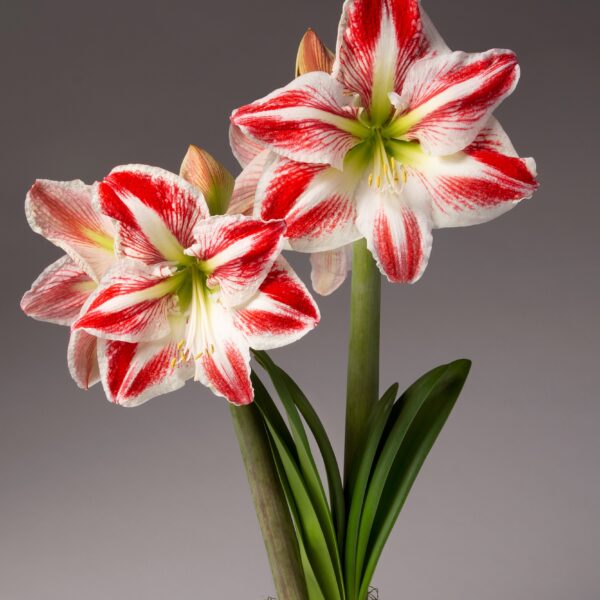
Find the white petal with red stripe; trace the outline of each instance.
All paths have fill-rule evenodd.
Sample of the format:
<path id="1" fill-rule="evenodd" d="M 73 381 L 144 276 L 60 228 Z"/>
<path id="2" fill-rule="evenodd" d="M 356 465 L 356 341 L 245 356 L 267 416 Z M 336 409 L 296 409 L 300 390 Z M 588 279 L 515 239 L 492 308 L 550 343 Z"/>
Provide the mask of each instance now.
<path id="1" fill-rule="evenodd" d="M 32 285 L 31 289 L 25 293 L 21 301 L 21 308 L 27 315 L 36 319 L 53 323 L 70 326 L 78 316 L 84 304 L 97 285 L 95 281 L 77 264 L 68 256 L 63 256 L 45 269 Z"/>
<path id="2" fill-rule="evenodd" d="M 365 185 L 358 194 L 358 211 L 357 226 L 366 239 L 368 248 L 372 253 L 380 269 L 392 283 L 412 283 L 420 278 L 427 264 L 432 245 L 431 220 L 425 201 L 426 196 L 420 186 L 409 179 L 401 192 L 380 191 Z"/>
<path id="3" fill-rule="evenodd" d="M 248 135 L 288 158 L 311 163 L 327 163 L 342 169 L 345 154 L 360 141 L 360 136 L 366 135 L 367 130 L 356 118 L 358 111 L 349 97 L 344 95 L 342 86 L 328 74 L 321 72 L 312 72 L 297 78 L 288 85 L 253 103 L 237 109 L 232 115 L 232 122 Z"/>
<path id="4" fill-rule="evenodd" d="M 231 124 L 229 131 L 229 141 L 232 152 L 242 167 L 246 167 L 259 154 L 265 150 L 265 145 L 245 134 L 238 126 Z"/>
<path id="5" fill-rule="evenodd" d="M 227 212 L 229 214 L 240 214 L 251 215 L 253 214 L 257 188 L 258 184 L 270 155 L 270 150 L 264 150 L 258 155 L 247 165 L 236 179 L 234 188 Z"/>
<path id="6" fill-rule="evenodd" d="M 373 119 L 382 123 L 387 117 L 391 108 L 387 93 L 401 90 L 408 69 L 414 61 L 420 58 L 427 52 L 429 45 L 423 32 L 418 0 L 346 0 L 339 27 L 335 62 L 332 74 L 343 84 L 346 89 L 359 94 L 365 107 L 369 108 Z"/>
<path id="7" fill-rule="evenodd" d="M 158 340 L 170 332 L 169 316 L 177 307 L 177 298 L 175 294 L 186 274 L 175 273 L 173 269 L 165 267 L 161 268 L 149 266 L 136 261 L 124 259 L 117 262 L 106 274 L 98 288 L 90 297 L 84 306 L 80 318 L 72 325 L 76 329 L 85 329 L 89 333 L 104 338 L 133 342 Z"/>
<path id="8" fill-rule="evenodd" d="M 310 256 L 311 270 L 311 280 L 313 288 L 319 295 L 326 296 L 331 294 L 335 291 L 343 284 L 351 267 L 352 261 L 352 245 L 347 245 L 340 248 L 328 251 L 313 253 Z"/>
<path id="9" fill-rule="evenodd" d="M 128 407 L 137 406 L 155 397 L 181 388 L 194 374 L 193 362 L 186 356 L 182 356 L 181 347 L 173 336 L 169 336 L 164 340 L 155 342 L 133 343 L 99 339 L 100 370 L 103 386 L 107 397 L 111 402 Z"/>
<path id="10" fill-rule="evenodd" d="M 195 363 L 195 378 L 211 389 L 217 395 L 223 397 L 233 404 L 247 404 L 253 401 L 253 390 L 250 380 L 250 357 L 248 343 L 241 331 L 236 328 L 231 310 L 222 305 L 215 294 L 202 295 L 194 295 L 187 329 L 186 346 Z"/>
<path id="11" fill-rule="evenodd" d="M 142 165 L 128 165 L 115 168 L 100 184 L 98 191 L 100 206 L 104 213 L 119 222 L 119 250 L 124 256 L 137 259 L 149 264 L 170 260 L 176 261 L 182 258 L 184 249 L 193 243 L 193 231 L 200 220 L 209 217 L 209 211 L 203 196 L 196 188 L 181 177 L 159 168 Z"/>
<path id="12" fill-rule="evenodd" d="M 92 277 L 99 279 L 114 260 L 113 242 L 115 233 L 112 223 L 93 206 L 93 196 L 96 185 L 87 185 L 79 180 L 63 182 L 44 180 L 37 180 L 27 194 L 25 206 L 26 215 L 30 225 L 34 231 L 42 235 L 65 251 Z"/>
<path id="13" fill-rule="evenodd" d="M 283 258 L 279 258 L 262 284 L 258 293 L 245 305 L 235 311 L 235 324 L 244 334 L 252 348 L 259 350 L 267 350 L 292 343 L 306 334 L 318 324 L 320 317 L 318 308 L 305 286 Z"/>
<path id="14" fill-rule="evenodd" d="M 493 118 L 472 144 L 462 152 L 446 157 L 423 156 L 421 161 L 414 165 L 413 173 L 420 180 L 432 199 L 433 222 L 435 227 L 452 227 L 479 224 L 495 218 L 514 207 L 519 201 L 530 197 L 538 187 L 535 161 L 531 158 L 522 159 L 518 157 L 509 139 L 497 121 Z"/>
<path id="15" fill-rule="evenodd" d="M 453 52 L 424 59 L 414 64 L 409 72 L 401 95 L 392 98 L 397 109 L 404 112 L 390 128 L 390 134 L 403 139 L 418 140 L 427 153 L 438 155 L 452 154 L 468 146 L 476 137 L 500 102 L 514 90 L 519 78 L 519 67 L 514 53 L 507 50 L 492 50 L 479 54 L 468 54 L 461 52 Z"/>
<path id="16" fill-rule="evenodd" d="M 292 249 L 304 252 L 313 252 L 333 249 L 354 241 L 361 236 L 354 224 L 356 214 L 354 195 L 360 177 L 349 170 L 343 172 L 329 166 L 295 162 L 273 154 L 267 162 L 263 175 L 258 186 L 254 213 L 264 219 L 285 219 L 287 227 L 286 236 Z"/>
<path id="17" fill-rule="evenodd" d="M 83 330 L 76 330 L 71 332 L 68 348 L 67 357 L 69 370 L 72 377 L 79 387 L 83 389 L 88 389 L 100 380 L 100 377 L 97 352 L 97 338 Z"/>
<path id="18" fill-rule="evenodd" d="M 208 275 L 207 282 L 209 288 L 219 288 L 221 299 L 231 306 L 245 302 L 257 291 L 283 247 L 283 235 L 285 231 L 285 222 L 281 220 L 264 221 L 256 218 L 239 215 L 225 215 L 212 217 L 199 223 L 194 233 L 196 242 L 185 252 L 201 261 L 201 269 Z"/>

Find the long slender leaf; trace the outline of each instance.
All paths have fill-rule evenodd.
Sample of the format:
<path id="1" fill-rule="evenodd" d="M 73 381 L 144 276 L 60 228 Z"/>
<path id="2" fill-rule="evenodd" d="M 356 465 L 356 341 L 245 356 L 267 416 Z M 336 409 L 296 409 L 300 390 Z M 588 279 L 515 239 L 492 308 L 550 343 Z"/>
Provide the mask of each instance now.
<path id="1" fill-rule="evenodd" d="M 370 481 L 361 519 L 357 549 L 356 572 L 361 580 L 358 599 L 366 595 L 369 584 L 384 545 L 418 472 L 457 399 L 470 369 L 470 361 L 459 360 L 430 371 L 409 388 L 398 402 L 400 409 L 387 437 Z"/>
<path id="2" fill-rule="evenodd" d="M 285 472 L 277 451 L 273 436 L 269 433 L 269 442 L 271 446 L 273 457 L 283 490 L 294 522 L 303 570 L 304 571 L 307 588 L 308 600 L 326 600 L 320 587 L 306 550 L 306 546 L 302 532 L 302 525 L 294 497 L 286 477 Z"/>
<path id="3" fill-rule="evenodd" d="M 340 585 L 339 565 L 336 565 L 336 559 L 330 550 L 330 543 L 327 539 L 318 513 L 311 496 L 311 492 L 304 472 L 298 464 L 309 460 L 304 447 L 296 438 L 303 436 L 297 430 L 295 433 L 296 449 L 299 457 L 295 458 L 275 425 L 271 422 L 267 413 L 263 413 L 268 429 L 273 441 L 275 454 L 280 462 L 285 478 L 285 484 L 291 493 L 293 504 L 298 521 L 298 526 L 305 549 L 305 554 L 309 561 L 320 589 L 327 600 L 344 600 L 343 582 Z M 255 386 L 255 397 L 259 397 L 259 409 L 264 405 L 269 406 L 269 402 L 265 398 L 268 394 L 262 385 Z M 253 380 L 259 381 L 256 375 Z M 334 527 L 331 523 L 331 534 Z M 307 576 L 307 583 L 311 580 Z M 300 417 L 296 414 L 298 421 Z"/>
<path id="4" fill-rule="evenodd" d="M 375 455 L 386 423 L 398 391 L 398 384 L 394 384 L 385 393 L 373 409 L 362 445 L 356 455 L 356 460 L 350 471 L 348 482 L 348 495 L 350 507 L 347 526 L 345 553 L 345 571 L 346 591 L 349 599 L 354 598 L 356 585 L 354 574 L 356 565 L 356 549 L 364 498 Z"/>
<path id="5" fill-rule="evenodd" d="M 296 405 L 310 429 L 320 450 L 327 477 L 332 512 L 336 526 L 338 545 L 342 549 L 345 532 L 345 499 L 341 475 L 333 448 L 322 423 L 316 412 L 300 388 L 287 373 L 275 365 L 270 357 L 264 352 L 255 352 L 257 359 L 265 369 L 277 369 L 285 381 L 288 388 L 291 392 L 292 399 Z"/>
<path id="6" fill-rule="evenodd" d="M 258 352 L 254 354 L 269 374 L 287 414 L 298 457 L 298 464 L 309 496 L 319 520 L 328 548 L 334 566 L 339 588 L 344 598 L 343 575 L 339 550 L 336 533 L 331 513 L 316 464 L 314 460 L 306 432 L 296 405 L 297 403 L 304 404 L 309 403 L 298 387 L 285 372 L 274 364 L 266 354 Z"/>

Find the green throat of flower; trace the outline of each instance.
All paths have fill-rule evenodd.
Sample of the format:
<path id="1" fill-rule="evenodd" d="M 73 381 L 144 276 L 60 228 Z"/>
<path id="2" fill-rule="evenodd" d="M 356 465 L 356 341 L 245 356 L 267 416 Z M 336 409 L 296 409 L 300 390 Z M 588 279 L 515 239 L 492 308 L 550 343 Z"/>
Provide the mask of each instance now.
<path id="1" fill-rule="evenodd" d="M 368 133 L 364 136 L 362 141 L 349 151 L 345 159 L 344 170 L 348 169 L 352 172 L 361 174 L 368 173 L 367 180 L 369 187 L 384 191 L 386 190 L 401 191 L 407 181 L 409 169 L 419 163 L 424 156 L 419 142 L 405 139 L 407 130 L 399 125 L 400 120 L 394 117 L 382 125 L 373 125 L 369 122 L 369 118 L 363 113 L 360 118 L 362 124 L 368 127 Z"/>

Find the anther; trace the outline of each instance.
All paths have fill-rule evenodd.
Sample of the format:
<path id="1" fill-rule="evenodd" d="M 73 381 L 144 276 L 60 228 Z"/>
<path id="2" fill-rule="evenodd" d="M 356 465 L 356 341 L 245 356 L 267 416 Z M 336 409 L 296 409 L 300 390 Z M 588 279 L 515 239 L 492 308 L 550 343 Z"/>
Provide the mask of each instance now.
<path id="1" fill-rule="evenodd" d="M 373 186 L 372 185 L 373 179 L 373 175 L 372 173 L 369 175 L 368 182 L 369 187 Z"/>

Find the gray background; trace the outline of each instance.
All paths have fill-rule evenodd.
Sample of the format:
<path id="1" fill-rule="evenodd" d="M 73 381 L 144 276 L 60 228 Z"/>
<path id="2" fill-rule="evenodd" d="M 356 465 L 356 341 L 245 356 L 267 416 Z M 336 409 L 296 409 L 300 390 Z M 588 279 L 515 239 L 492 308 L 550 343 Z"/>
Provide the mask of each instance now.
<path id="1" fill-rule="evenodd" d="M 175 170 L 189 142 L 202 145 L 235 170 L 226 137 L 229 111 L 290 80 L 298 38 L 310 24 L 333 46 L 339 13 L 339 2 L 318 0 L 192 1 L 2 1 L 0 13 L 2 221 L 2 400 L 0 407 L 0 594 L 1 600 L 143 598 L 260 600 L 273 590 L 226 405 L 197 384 L 132 411 L 108 405 L 99 386 L 85 394 L 70 381 L 65 360 L 68 330 L 26 319 L 17 308 L 20 295 L 59 251 L 29 230 L 22 209 L 25 192 L 35 178 L 95 180 L 119 163 L 143 162 Z M 597 600 L 600 596 L 600 522 L 598 362 L 598 251 L 596 225 L 600 212 L 597 193 L 598 5 L 590 0 L 428 0 L 425 5 L 452 48 L 477 51 L 497 46 L 517 50 L 523 70 L 522 83 L 498 113 L 520 153 L 537 158 L 543 187 L 535 197 L 497 221 L 475 228 L 437 231 L 430 266 L 418 286 L 384 286 L 382 385 L 399 379 L 404 386 L 435 364 L 465 355 L 475 360 L 471 379 L 414 488 L 375 578 L 383 599 L 504 600 Z M 340 451 L 343 431 L 343 397 L 348 285 L 320 303 L 324 317 L 320 328 L 300 343 L 274 353 L 311 395 Z M 306 257 L 297 256 L 294 262 L 306 276 Z"/>

